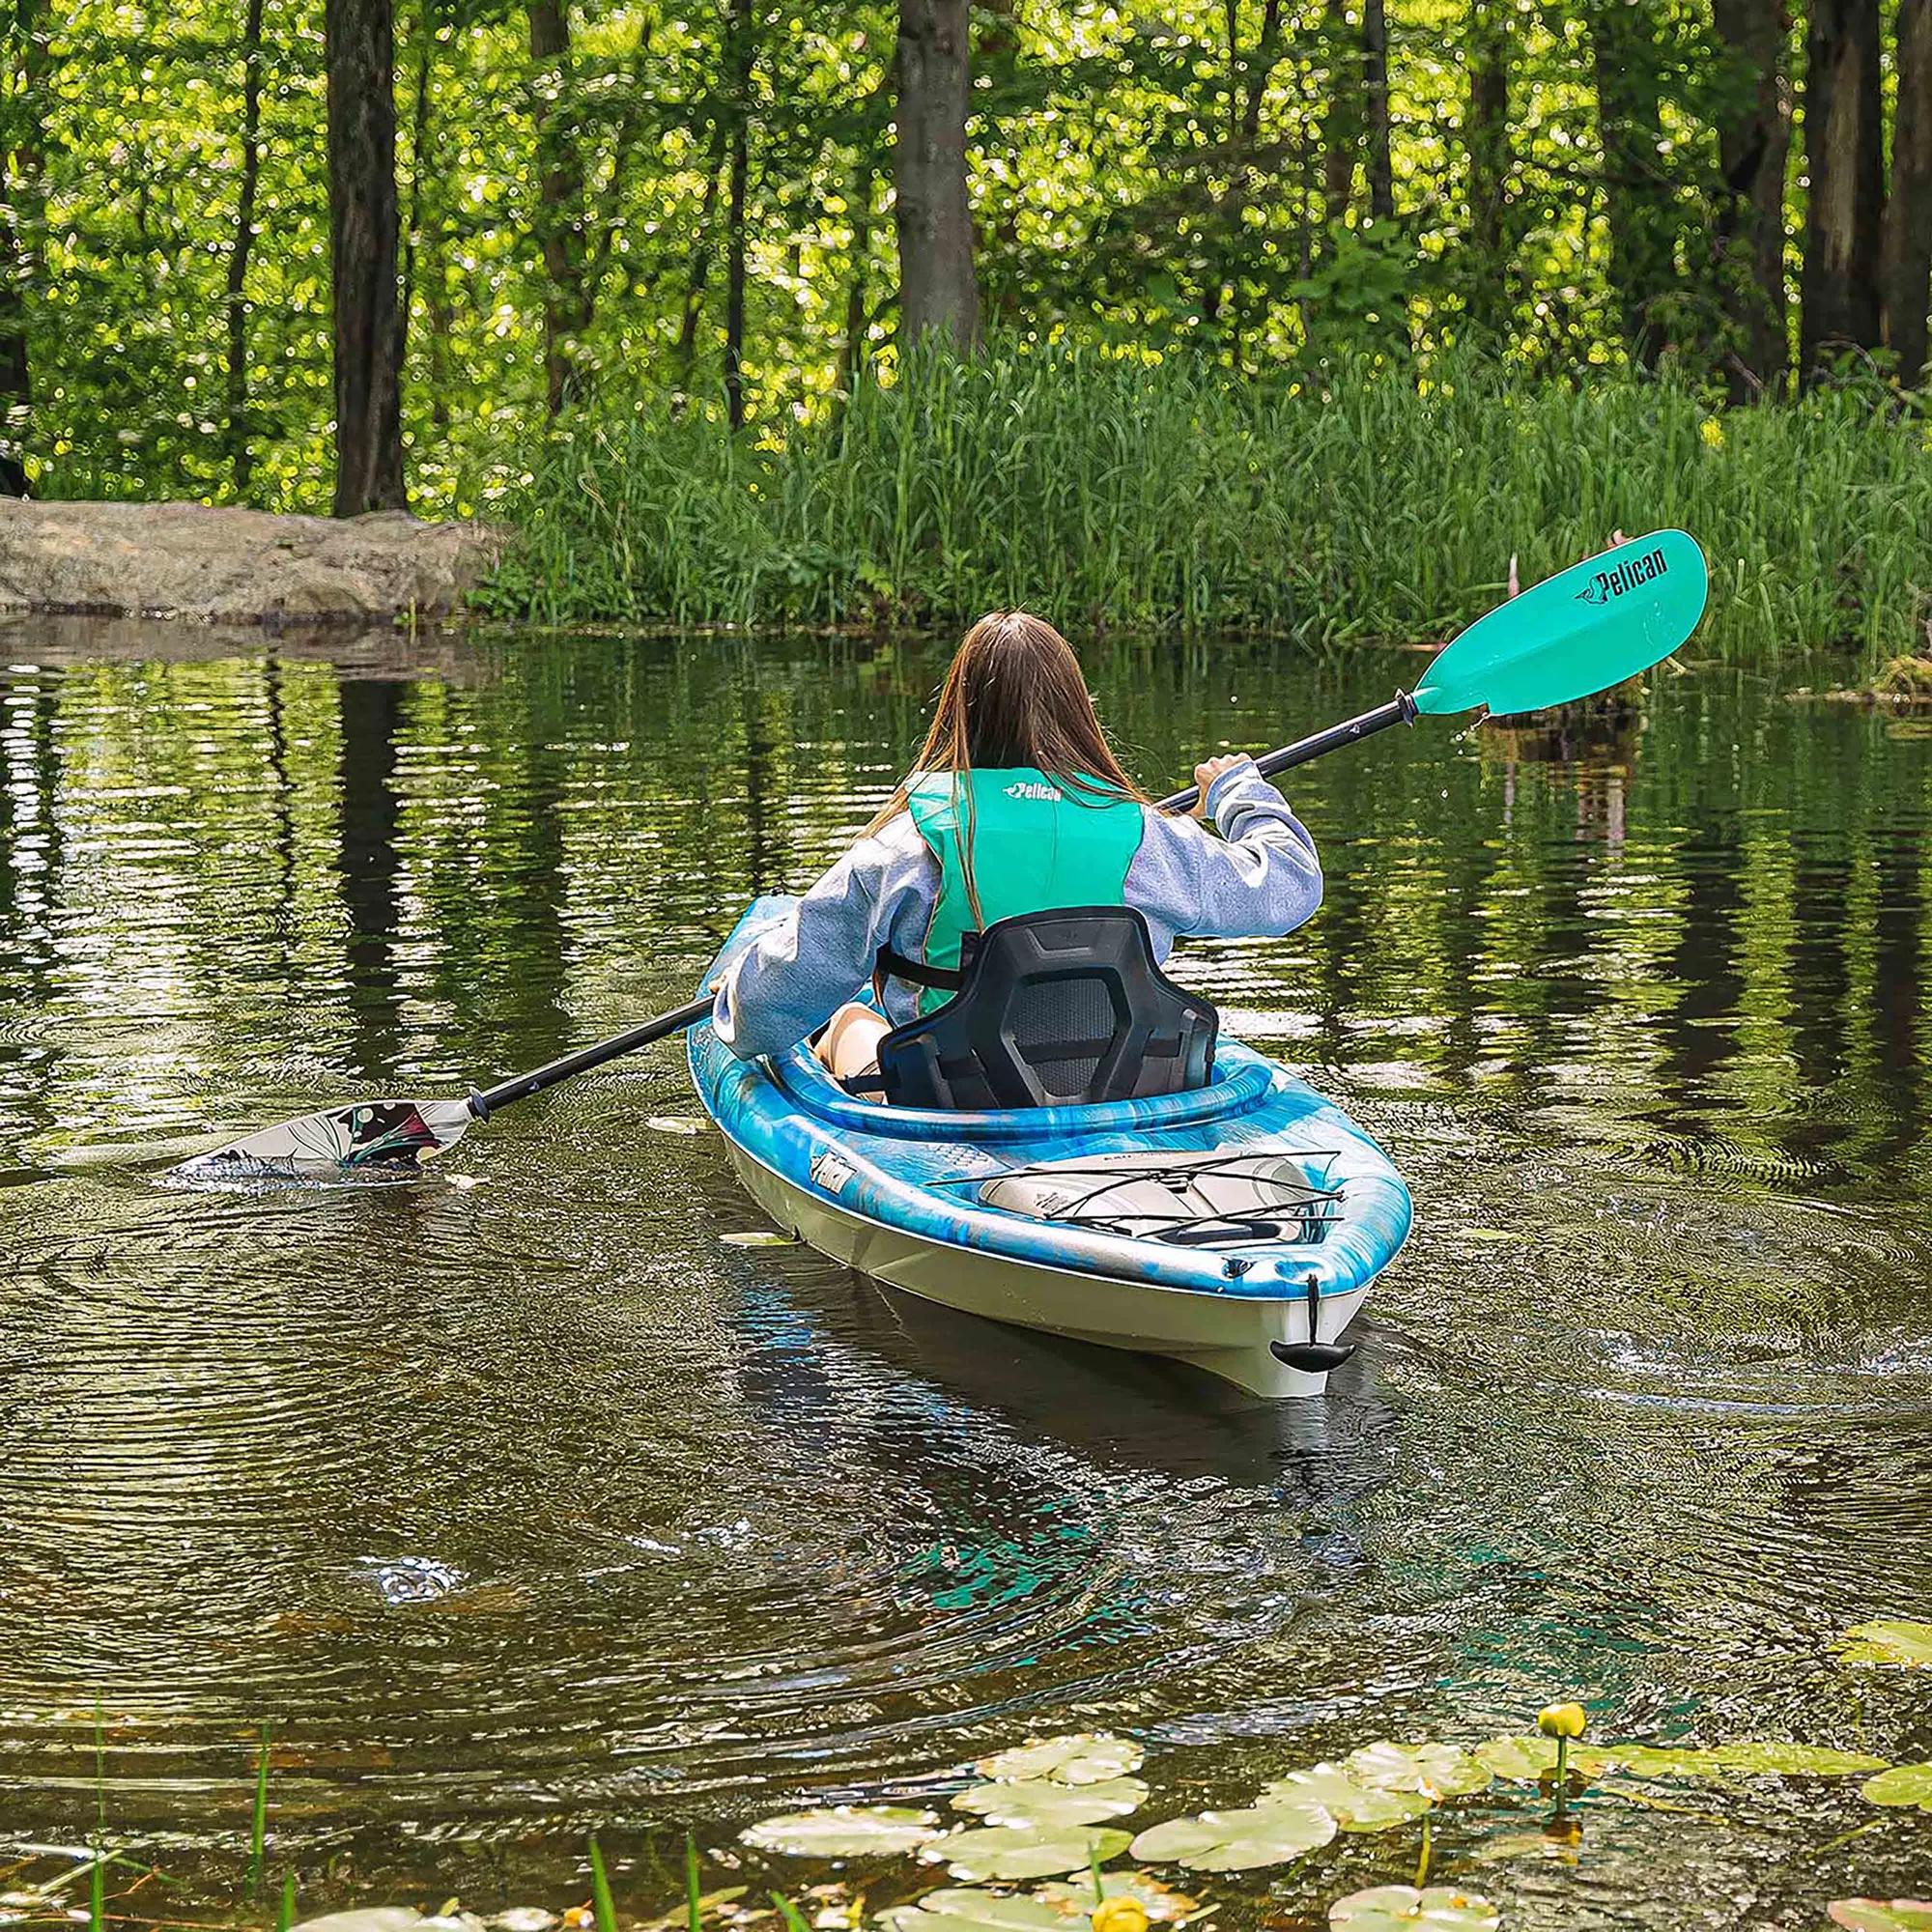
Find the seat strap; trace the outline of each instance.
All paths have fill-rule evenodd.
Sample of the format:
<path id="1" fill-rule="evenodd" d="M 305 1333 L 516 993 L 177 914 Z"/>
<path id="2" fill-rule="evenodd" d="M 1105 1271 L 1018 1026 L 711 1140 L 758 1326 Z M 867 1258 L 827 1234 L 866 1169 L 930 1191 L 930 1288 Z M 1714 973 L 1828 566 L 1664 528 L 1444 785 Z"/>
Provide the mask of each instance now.
<path id="1" fill-rule="evenodd" d="M 890 946 L 880 949 L 875 962 L 878 978 L 897 978 L 919 986 L 956 992 L 964 985 L 965 971 L 931 966 L 909 957 Z"/>

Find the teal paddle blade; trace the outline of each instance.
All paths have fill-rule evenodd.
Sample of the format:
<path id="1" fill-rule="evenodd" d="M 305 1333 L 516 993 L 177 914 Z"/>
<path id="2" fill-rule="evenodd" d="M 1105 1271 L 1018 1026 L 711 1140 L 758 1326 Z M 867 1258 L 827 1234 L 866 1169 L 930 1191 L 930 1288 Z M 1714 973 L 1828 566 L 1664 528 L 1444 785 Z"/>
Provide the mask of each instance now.
<path id="1" fill-rule="evenodd" d="M 1627 542 L 1539 582 L 1470 625 L 1435 658 L 1412 696 L 1418 712 L 1449 715 L 1482 706 L 1498 715 L 1539 710 L 1595 694 L 1657 664 L 1690 638 L 1705 608 L 1709 577 L 1699 545 L 1683 530 L 1663 530 Z"/>

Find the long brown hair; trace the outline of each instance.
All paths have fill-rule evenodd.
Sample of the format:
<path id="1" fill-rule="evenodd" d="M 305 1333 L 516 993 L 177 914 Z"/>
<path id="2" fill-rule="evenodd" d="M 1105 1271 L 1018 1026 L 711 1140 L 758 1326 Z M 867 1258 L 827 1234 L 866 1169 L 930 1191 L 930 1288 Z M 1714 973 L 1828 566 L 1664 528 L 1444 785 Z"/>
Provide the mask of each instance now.
<path id="1" fill-rule="evenodd" d="M 914 764 L 918 774 L 1033 766 L 1065 789 L 1098 802 L 1147 798 L 1122 769 L 1096 714 L 1073 649 L 1049 623 L 1023 611 L 995 611 L 976 621 L 959 644 L 940 688 L 930 727 Z M 971 792 L 961 851 L 974 918 L 981 918 L 972 868 Z M 902 782 L 866 830 L 875 834 L 906 808 L 909 784 Z"/>

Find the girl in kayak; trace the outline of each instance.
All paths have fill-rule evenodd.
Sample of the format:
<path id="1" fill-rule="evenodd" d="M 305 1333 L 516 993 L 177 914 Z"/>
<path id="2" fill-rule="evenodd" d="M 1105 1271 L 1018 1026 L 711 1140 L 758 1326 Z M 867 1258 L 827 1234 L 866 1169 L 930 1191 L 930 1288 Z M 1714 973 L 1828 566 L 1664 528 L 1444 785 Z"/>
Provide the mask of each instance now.
<path id="1" fill-rule="evenodd" d="M 1159 962 L 1179 935 L 1226 938 L 1285 935 L 1308 920 L 1321 901 L 1321 871 L 1310 835 L 1247 755 L 1210 757 L 1195 769 L 1201 796 L 1191 816 L 1163 815 L 1126 777 L 1105 736 L 1070 645 L 1044 620 L 1017 611 L 992 613 L 972 626 L 950 666 L 918 764 L 852 848 L 802 896 L 789 916 L 755 936 L 718 987 L 714 1014 L 717 1035 L 742 1060 L 780 1053 L 817 1033 L 817 1056 L 841 1080 L 872 1075 L 882 1036 L 947 997 L 886 976 L 881 953 L 949 970 L 959 966 L 964 936 L 1006 917 L 1065 907 L 1125 905 L 1143 914 Z M 879 1005 L 859 997 L 872 985 Z"/>

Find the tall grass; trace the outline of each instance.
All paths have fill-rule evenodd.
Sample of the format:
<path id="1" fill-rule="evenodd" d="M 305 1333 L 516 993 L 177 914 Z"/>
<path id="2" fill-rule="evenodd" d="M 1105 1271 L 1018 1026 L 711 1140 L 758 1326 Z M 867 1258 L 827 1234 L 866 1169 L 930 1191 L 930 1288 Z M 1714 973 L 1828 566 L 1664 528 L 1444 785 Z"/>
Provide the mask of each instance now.
<path id="1" fill-rule="evenodd" d="M 1430 639 L 1496 601 L 1514 553 L 1526 582 L 1602 547 L 1610 533 L 1678 524 L 1700 538 L 1714 566 L 1707 643 L 1736 657 L 1783 648 L 1844 647 L 1872 662 L 1923 645 L 1932 594 L 1932 440 L 1923 415 L 1899 415 L 1877 393 L 1822 392 L 1789 405 L 1720 412 L 1673 383 L 1609 375 L 1587 386 L 1518 386 L 1478 363 L 1438 365 L 1425 382 L 1392 370 L 1239 382 L 1204 363 L 1137 364 L 1078 348 L 1004 349 L 970 363 L 923 357 L 897 384 L 861 383 L 841 412 L 762 445 L 701 417 L 568 421 L 541 454 L 517 514 L 523 537 L 479 600 L 487 611 L 548 623 L 963 623 L 986 609 L 1024 603 L 1070 625 L 1254 631 L 1330 646 L 1360 639 Z"/>

